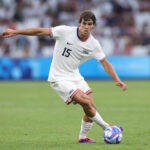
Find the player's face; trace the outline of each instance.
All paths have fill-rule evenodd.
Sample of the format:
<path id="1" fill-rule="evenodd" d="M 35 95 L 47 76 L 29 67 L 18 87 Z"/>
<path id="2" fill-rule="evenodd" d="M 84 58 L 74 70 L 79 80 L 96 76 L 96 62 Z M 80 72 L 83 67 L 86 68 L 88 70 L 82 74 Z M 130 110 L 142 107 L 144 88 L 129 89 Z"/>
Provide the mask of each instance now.
<path id="1" fill-rule="evenodd" d="M 79 25 L 79 34 L 82 38 L 82 36 L 86 37 L 89 36 L 89 35 L 91 31 L 95 26 L 93 23 L 93 21 L 94 20 L 90 19 L 86 21 L 83 19 L 82 19 L 81 23 Z"/>

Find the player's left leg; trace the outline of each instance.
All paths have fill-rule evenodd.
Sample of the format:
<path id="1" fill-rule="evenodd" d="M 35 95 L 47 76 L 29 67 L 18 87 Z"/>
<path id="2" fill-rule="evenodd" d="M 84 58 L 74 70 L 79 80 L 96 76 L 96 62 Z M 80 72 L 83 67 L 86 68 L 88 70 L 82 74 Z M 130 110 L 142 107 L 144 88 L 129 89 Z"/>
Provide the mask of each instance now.
<path id="1" fill-rule="evenodd" d="M 82 119 L 81 123 L 81 127 L 79 135 L 79 139 L 85 139 L 89 131 L 92 127 L 93 123 L 93 121 L 89 119 L 85 114 L 84 117 Z"/>
<path id="2" fill-rule="evenodd" d="M 82 119 L 81 123 L 81 127 L 79 135 L 79 139 L 85 139 L 88 133 L 92 127 L 93 123 L 94 122 L 90 119 L 89 119 L 87 115 L 85 114 Z M 92 94 L 90 94 L 92 93 L 88 94 L 89 98 L 90 96 L 93 102 L 91 103 L 94 105 L 95 109 L 96 107 L 93 100 Z"/>

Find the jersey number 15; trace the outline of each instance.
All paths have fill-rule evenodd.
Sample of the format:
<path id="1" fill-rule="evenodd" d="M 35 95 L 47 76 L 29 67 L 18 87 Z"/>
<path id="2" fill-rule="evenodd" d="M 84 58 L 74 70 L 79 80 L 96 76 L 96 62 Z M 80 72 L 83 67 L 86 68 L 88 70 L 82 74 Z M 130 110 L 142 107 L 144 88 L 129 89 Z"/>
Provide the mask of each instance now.
<path id="1" fill-rule="evenodd" d="M 72 50 L 65 47 L 63 52 L 62 55 L 62 56 L 69 57 L 70 55 L 70 53 Z"/>

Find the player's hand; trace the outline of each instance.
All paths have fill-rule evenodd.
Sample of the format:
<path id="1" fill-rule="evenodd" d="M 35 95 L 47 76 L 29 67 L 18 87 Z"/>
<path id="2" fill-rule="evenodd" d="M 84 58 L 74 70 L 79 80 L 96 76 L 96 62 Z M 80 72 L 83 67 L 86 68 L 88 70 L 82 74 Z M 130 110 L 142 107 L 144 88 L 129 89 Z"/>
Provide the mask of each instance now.
<path id="1" fill-rule="evenodd" d="M 120 81 L 118 81 L 117 83 L 116 81 L 116 86 L 117 86 L 121 87 L 123 91 L 127 90 L 127 86 L 124 82 Z"/>
<path id="2" fill-rule="evenodd" d="M 2 36 L 4 38 L 8 38 L 16 35 L 16 33 L 17 35 L 16 30 L 10 29 L 8 29 L 4 31 L 0 36 Z"/>

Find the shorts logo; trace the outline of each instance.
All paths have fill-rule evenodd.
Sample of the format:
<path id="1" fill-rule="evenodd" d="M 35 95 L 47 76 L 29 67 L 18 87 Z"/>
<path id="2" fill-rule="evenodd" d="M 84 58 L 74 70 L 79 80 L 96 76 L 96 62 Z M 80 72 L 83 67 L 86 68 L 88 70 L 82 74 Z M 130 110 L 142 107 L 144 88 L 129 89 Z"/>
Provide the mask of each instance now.
<path id="1" fill-rule="evenodd" d="M 73 89 L 69 91 L 69 94 L 71 94 L 74 90 Z"/>

